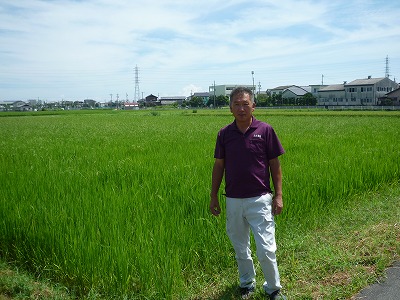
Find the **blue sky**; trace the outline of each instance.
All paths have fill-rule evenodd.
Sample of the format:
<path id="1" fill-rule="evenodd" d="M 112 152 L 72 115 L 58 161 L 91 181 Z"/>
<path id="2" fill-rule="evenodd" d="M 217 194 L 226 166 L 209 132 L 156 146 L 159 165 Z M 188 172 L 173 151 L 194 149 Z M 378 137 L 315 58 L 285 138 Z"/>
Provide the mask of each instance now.
<path id="1" fill-rule="evenodd" d="M 385 76 L 385 60 L 388 55 L 391 79 L 400 80 L 400 0 L 375 1 L 326 0 L 255 0 L 251 1 L 231 0 L 220 1 L 212 0 L 137 0 L 133 1 L 103 0 L 0 0 L 0 101 L 38 99 L 49 101 L 94 99 L 98 101 L 110 100 L 110 96 L 133 100 L 135 92 L 135 66 L 138 65 L 140 94 L 161 96 L 187 96 L 195 92 L 208 91 L 208 87 L 214 83 L 219 84 L 252 84 L 252 70 L 256 86 L 261 85 L 261 91 L 281 85 L 293 84 L 298 85 L 320 84 L 324 74 L 324 84 L 335 84 L 360 78 Z"/>

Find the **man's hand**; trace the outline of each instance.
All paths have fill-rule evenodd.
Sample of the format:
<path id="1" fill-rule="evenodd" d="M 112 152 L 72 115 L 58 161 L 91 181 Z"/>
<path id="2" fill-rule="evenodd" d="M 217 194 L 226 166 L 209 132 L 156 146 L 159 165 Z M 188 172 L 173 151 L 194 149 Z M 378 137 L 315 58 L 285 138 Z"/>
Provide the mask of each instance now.
<path id="1" fill-rule="evenodd" d="M 221 210 L 218 199 L 218 196 L 212 196 L 210 202 L 210 209 L 211 213 L 215 216 L 219 216 L 219 215 L 221 212 Z"/>
<path id="2" fill-rule="evenodd" d="M 274 215 L 278 215 L 282 212 L 283 206 L 283 202 L 282 195 L 278 194 L 280 195 L 275 195 L 275 196 L 272 203 L 272 214 Z"/>

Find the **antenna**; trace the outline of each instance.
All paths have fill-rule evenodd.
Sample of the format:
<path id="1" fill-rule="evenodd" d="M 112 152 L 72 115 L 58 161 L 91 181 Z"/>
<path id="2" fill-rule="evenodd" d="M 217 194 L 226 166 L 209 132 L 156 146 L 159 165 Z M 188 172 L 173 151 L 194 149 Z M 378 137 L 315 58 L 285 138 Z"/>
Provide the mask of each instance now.
<path id="1" fill-rule="evenodd" d="M 389 78 L 390 74 L 389 76 L 389 58 L 387 54 L 386 58 L 386 62 L 385 75 L 386 78 Z"/>
<path id="2" fill-rule="evenodd" d="M 134 101 L 137 102 L 140 98 L 139 80 L 139 73 L 137 65 L 136 64 L 135 71 L 135 88 Z"/>

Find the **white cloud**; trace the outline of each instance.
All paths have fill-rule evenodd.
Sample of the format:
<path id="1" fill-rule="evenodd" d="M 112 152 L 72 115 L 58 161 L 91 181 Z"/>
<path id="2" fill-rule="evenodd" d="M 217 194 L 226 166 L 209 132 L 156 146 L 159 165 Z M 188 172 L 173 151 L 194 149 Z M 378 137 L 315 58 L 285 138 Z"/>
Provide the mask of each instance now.
<path id="1" fill-rule="evenodd" d="M 136 1 L 91 0 L 87 1 L 60 0 L 56 1 L 23 0 L 19 1 L 3 0 L 0 6 L 0 100 L 43 97 L 54 99 L 63 95 L 67 98 L 108 98 L 110 93 L 134 95 L 134 69 L 137 64 L 139 68 L 140 91 L 161 96 L 183 94 L 188 97 L 191 90 L 206 91 L 214 80 L 219 84 L 228 83 L 251 84 L 251 70 L 255 71 L 255 79 L 261 83 L 263 89 L 283 84 L 314 84 L 320 82 L 321 74 L 334 83 L 372 75 L 378 78 L 384 74 L 384 58 L 389 55 L 391 63 L 391 73 L 400 77 L 400 24 L 397 20 L 400 13 L 400 4 L 362 1 L 284 0 L 278 2 L 261 0 L 251 2 L 238 0 L 221 2 L 214 0 L 199 1 L 189 0 L 164 1 L 160 0 Z"/>
<path id="2" fill-rule="evenodd" d="M 190 84 L 184 87 L 183 87 L 180 95 L 191 95 L 198 92 L 208 92 L 208 87 L 205 89 L 199 86 L 197 86 L 194 84 Z"/>

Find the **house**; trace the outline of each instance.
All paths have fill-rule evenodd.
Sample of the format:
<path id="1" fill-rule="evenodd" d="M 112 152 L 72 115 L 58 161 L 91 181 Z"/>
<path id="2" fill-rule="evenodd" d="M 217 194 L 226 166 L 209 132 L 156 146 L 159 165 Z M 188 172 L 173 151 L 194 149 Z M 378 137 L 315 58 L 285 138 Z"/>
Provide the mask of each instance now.
<path id="1" fill-rule="evenodd" d="M 28 104 L 23 101 L 15 101 L 12 105 L 13 110 L 16 111 L 32 111 L 32 106 Z"/>
<path id="2" fill-rule="evenodd" d="M 123 104 L 123 108 L 126 110 L 138 110 L 139 108 L 139 104 L 136 102 L 126 102 Z"/>
<path id="3" fill-rule="evenodd" d="M 380 105 L 390 105 L 399 106 L 400 104 L 400 88 L 396 88 L 398 89 L 392 91 L 388 93 L 383 97 L 380 97 L 378 103 Z"/>
<path id="4" fill-rule="evenodd" d="M 76 108 L 81 109 L 83 107 L 84 103 L 85 102 L 77 100 L 73 102 L 73 107 Z"/>
<path id="5" fill-rule="evenodd" d="M 267 90 L 267 94 L 271 95 L 270 96 L 282 94 L 284 90 L 288 89 L 289 88 L 294 85 L 287 85 L 283 86 L 279 86 L 275 88 L 271 89 L 269 89 Z"/>
<path id="6" fill-rule="evenodd" d="M 306 94 L 311 92 L 311 88 L 309 87 L 301 87 L 293 85 L 285 89 L 281 94 L 283 99 L 298 99 L 302 97 Z"/>
<path id="7" fill-rule="evenodd" d="M 345 82 L 341 85 L 328 86 L 319 90 L 318 94 L 319 96 L 319 105 L 379 105 L 379 99 L 383 97 L 388 93 L 398 88 L 398 84 L 387 77 L 379 78 L 373 78 L 369 76 L 364 79 L 357 79 L 348 83 Z"/>
<path id="8" fill-rule="evenodd" d="M 160 97 L 161 105 L 171 105 L 176 104 L 181 105 L 186 99 L 186 97 L 184 96 L 174 96 L 172 97 Z"/>
<path id="9" fill-rule="evenodd" d="M 147 96 L 146 96 L 144 100 L 144 104 L 147 106 L 159 106 L 161 105 L 161 101 L 157 99 L 159 98 L 158 97 L 152 94 L 151 94 Z"/>
<path id="10" fill-rule="evenodd" d="M 280 96 L 279 104 L 290 104 L 295 105 L 299 104 L 305 95 L 312 92 L 312 87 L 310 86 L 284 85 L 286 86 L 279 86 L 275 88 L 267 90 L 267 94 L 275 98 L 276 96 Z"/>

